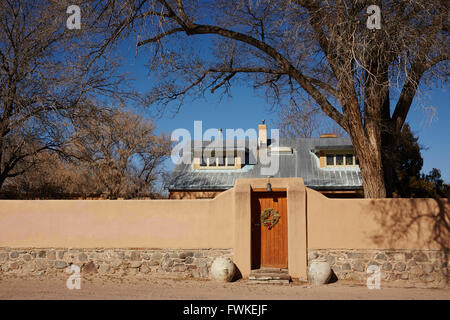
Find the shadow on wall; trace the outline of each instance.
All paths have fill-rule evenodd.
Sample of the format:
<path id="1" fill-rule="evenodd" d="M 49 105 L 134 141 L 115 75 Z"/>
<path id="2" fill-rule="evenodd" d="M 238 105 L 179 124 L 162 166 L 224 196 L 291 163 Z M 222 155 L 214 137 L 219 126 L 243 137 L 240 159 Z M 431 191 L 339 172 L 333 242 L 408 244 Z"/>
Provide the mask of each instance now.
<path id="1" fill-rule="evenodd" d="M 375 220 L 379 225 L 379 231 L 374 233 L 371 237 L 373 242 L 381 247 L 390 248 L 394 248 L 396 244 L 403 242 L 414 240 L 418 248 L 424 248 L 437 249 L 442 251 L 441 260 L 443 268 L 449 268 L 448 263 L 450 247 L 450 199 L 384 199 L 384 200 L 371 200 L 371 210 L 375 215 Z"/>
<path id="2" fill-rule="evenodd" d="M 380 226 L 380 231 L 372 235 L 372 239 L 374 243 L 382 247 L 395 247 L 396 243 L 412 239 L 429 247 L 448 251 L 450 248 L 450 199 L 388 199 L 384 200 L 371 200 L 371 212 L 375 212 L 375 220 Z"/>

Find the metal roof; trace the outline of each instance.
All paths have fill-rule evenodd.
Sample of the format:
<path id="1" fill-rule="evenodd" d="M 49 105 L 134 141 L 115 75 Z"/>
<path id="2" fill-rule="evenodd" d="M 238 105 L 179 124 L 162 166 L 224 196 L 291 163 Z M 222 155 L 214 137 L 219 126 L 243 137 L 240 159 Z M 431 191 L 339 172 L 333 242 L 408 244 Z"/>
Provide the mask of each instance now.
<path id="1" fill-rule="evenodd" d="M 359 167 L 344 167 L 320 168 L 319 158 L 313 153 L 317 150 L 336 149 L 347 149 L 352 147 L 350 139 L 346 138 L 302 138 L 300 139 L 280 139 L 279 146 L 292 148 L 292 153 L 288 152 L 273 153 L 272 156 L 277 156 L 279 160 L 279 169 L 278 173 L 270 177 L 300 177 L 304 179 L 305 185 L 313 189 L 328 190 L 352 190 L 362 188 L 362 184 L 361 175 Z M 210 169 L 206 170 L 202 169 L 195 170 L 192 164 L 180 164 L 176 165 L 170 177 L 168 185 L 168 190 L 225 190 L 233 187 L 236 179 L 241 178 L 250 178 L 267 177 L 267 175 L 261 175 L 261 164 L 257 163 L 252 165 L 245 165 L 240 169 Z"/>

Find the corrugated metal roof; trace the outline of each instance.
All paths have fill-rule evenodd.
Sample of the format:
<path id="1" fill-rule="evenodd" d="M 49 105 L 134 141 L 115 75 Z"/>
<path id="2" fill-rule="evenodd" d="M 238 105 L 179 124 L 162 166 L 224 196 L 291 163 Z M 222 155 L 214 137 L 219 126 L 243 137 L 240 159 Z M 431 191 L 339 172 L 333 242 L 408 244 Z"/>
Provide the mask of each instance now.
<path id="1" fill-rule="evenodd" d="M 292 147 L 293 153 L 281 152 L 271 156 L 277 156 L 279 160 L 279 171 L 272 177 L 300 177 L 304 179 L 305 185 L 311 188 L 324 190 L 326 189 L 333 190 L 358 189 L 362 187 L 362 181 L 359 167 L 325 168 L 320 168 L 319 158 L 313 153 L 317 150 L 336 149 L 343 149 L 351 147 L 351 141 L 347 138 L 305 138 L 301 139 L 280 139 L 279 146 L 284 147 Z M 233 187 L 236 179 L 241 178 L 250 178 L 267 177 L 267 175 L 261 175 L 261 164 L 247 165 L 240 169 L 194 170 L 192 164 L 180 164 L 176 165 L 171 175 L 168 185 L 168 190 L 225 190 Z"/>

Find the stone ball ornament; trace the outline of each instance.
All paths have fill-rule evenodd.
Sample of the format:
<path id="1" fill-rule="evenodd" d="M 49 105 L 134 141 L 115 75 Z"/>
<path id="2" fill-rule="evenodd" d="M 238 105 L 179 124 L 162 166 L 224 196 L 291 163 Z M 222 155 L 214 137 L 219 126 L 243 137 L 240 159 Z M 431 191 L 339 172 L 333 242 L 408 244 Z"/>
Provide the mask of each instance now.
<path id="1" fill-rule="evenodd" d="M 212 280 L 218 281 L 221 282 L 230 282 L 233 278 L 235 274 L 236 270 L 236 268 L 232 260 L 228 257 L 217 257 L 213 262 L 211 266 L 210 273 Z"/>
<path id="2" fill-rule="evenodd" d="M 320 260 L 316 259 L 318 260 L 312 260 L 310 265 L 308 267 L 308 278 L 311 284 L 316 285 L 327 284 L 330 279 L 332 275 L 331 267 L 330 266 L 328 262 L 324 260 Z"/>

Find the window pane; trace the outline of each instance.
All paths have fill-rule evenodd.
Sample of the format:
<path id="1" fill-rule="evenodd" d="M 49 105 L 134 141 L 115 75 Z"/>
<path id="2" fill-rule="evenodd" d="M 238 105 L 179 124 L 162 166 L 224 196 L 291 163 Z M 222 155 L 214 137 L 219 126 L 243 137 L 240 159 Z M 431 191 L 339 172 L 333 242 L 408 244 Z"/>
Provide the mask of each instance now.
<path id="1" fill-rule="evenodd" d="M 209 166 L 216 166 L 216 158 L 214 157 L 210 157 L 209 160 Z"/>
<path id="2" fill-rule="evenodd" d="M 249 152 L 248 163 L 245 164 L 253 165 L 257 164 L 257 151 L 253 150 Z"/>
<path id="3" fill-rule="evenodd" d="M 346 157 L 346 165 L 354 165 L 353 159 L 353 155 L 351 154 L 347 154 Z"/>
<path id="4" fill-rule="evenodd" d="M 235 162 L 234 164 L 234 158 L 233 156 L 229 156 L 228 159 L 228 166 L 234 166 Z"/>
<path id="5" fill-rule="evenodd" d="M 343 161 L 344 157 L 343 155 L 336 155 L 336 165 L 343 165 Z"/>
<path id="6" fill-rule="evenodd" d="M 359 160 L 357 156 L 355 157 L 356 161 L 356 165 L 359 165 Z"/>
<path id="7" fill-rule="evenodd" d="M 334 165 L 334 155 L 328 155 L 327 153 L 326 158 L 326 164 L 329 165 Z"/>
<path id="8" fill-rule="evenodd" d="M 201 158 L 200 166 L 207 166 L 206 158 L 201 157 L 203 158 Z"/>
<path id="9" fill-rule="evenodd" d="M 219 161 L 218 164 L 220 166 L 225 166 L 225 157 L 219 157 L 218 160 Z"/>

